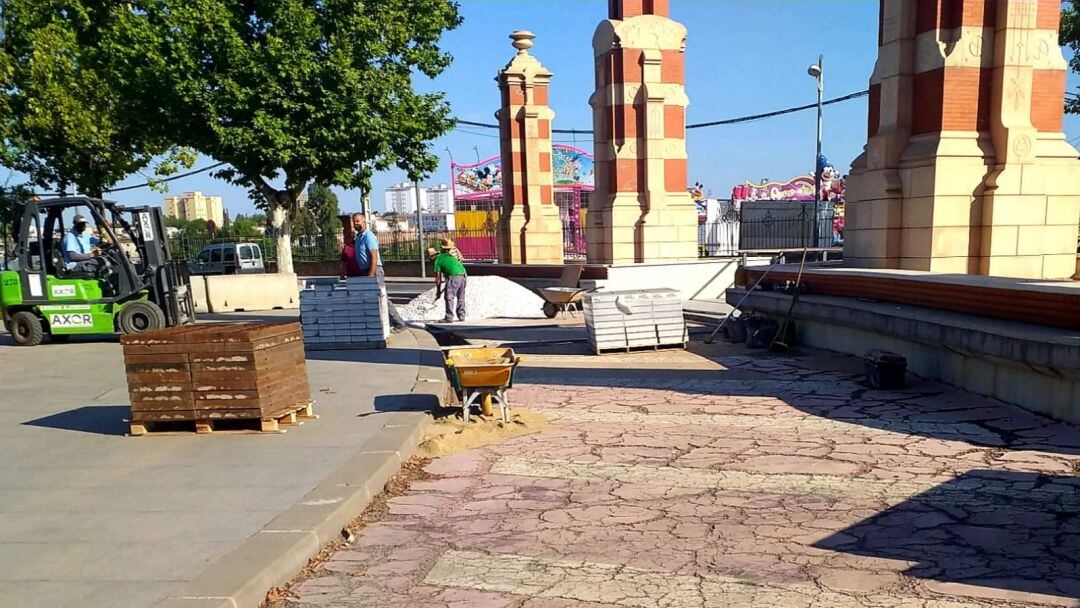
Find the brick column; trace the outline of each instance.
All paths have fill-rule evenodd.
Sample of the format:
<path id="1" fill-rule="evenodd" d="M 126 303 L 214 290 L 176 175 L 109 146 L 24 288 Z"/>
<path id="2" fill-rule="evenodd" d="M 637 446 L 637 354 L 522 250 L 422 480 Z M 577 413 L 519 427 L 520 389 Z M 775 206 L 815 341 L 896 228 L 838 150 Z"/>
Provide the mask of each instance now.
<path id="1" fill-rule="evenodd" d="M 993 170 L 987 179 L 982 206 L 982 224 L 979 271 L 984 274 L 1044 278 L 1066 278 L 1075 273 L 1077 226 L 1080 221 L 1080 175 L 1076 150 L 1066 142 L 1062 127 L 1067 65 L 1057 41 L 1061 8 L 1058 0 L 1015 0 L 999 5 L 993 31 L 994 49 L 989 108 L 991 133 L 994 146 Z"/>
<path id="2" fill-rule="evenodd" d="M 915 35 L 914 15 L 916 0 L 907 0 L 900 2 L 881 2 L 878 38 L 878 58 L 871 76 L 868 121 L 868 140 L 864 153 L 855 159 L 846 183 L 847 201 L 845 212 L 845 260 L 847 264 L 877 268 L 898 268 L 900 263 L 902 188 L 899 168 L 900 158 L 911 136 L 913 73 L 909 58 L 914 55 Z"/>
<path id="3" fill-rule="evenodd" d="M 1076 152 L 1061 135 L 1065 64 L 1056 40 L 1060 3 L 1053 0 L 884 0 L 881 4 L 879 55 L 871 81 L 868 141 L 865 151 L 853 164 L 848 186 L 845 263 L 856 266 L 1060 279 L 1073 273 L 1075 245 L 1078 207 L 1068 192 L 1078 193 Z M 1067 240 L 1064 235 L 1069 224 L 1073 233 Z"/>
<path id="4" fill-rule="evenodd" d="M 554 202 L 551 129 L 554 113 L 548 105 L 548 91 L 552 73 L 546 70 L 537 59 L 527 52 L 533 45 L 534 34 L 518 30 L 511 35 L 517 54 L 497 77 L 503 105 L 496 115 L 500 125 L 503 184 L 503 209 L 498 222 L 498 255 L 500 263 L 527 264 L 562 264 L 564 260 L 562 226 L 559 211 Z"/>
<path id="5" fill-rule="evenodd" d="M 668 18 L 668 0 L 609 0 L 609 19 L 599 24 L 593 42 L 596 65 L 596 90 L 589 102 L 594 111 L 596 186 L 590 198 L 586 230 L 589 262 L 596 263 L 628 263 L 697 260 L 698 227 L 695 207 L 687 191 L 687 158 L 685 138 L 685 113 L 689 103 L 684 86 L 686 28 Z"/>

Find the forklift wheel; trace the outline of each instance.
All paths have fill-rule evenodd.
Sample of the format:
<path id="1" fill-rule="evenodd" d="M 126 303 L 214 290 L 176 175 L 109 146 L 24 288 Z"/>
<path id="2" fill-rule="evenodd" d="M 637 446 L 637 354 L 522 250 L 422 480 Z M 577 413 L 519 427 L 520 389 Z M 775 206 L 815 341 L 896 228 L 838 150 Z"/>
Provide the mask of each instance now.
<path id="1" fill-rule="evenodd" d="M 12 339 L 18 346 L 36 346 L 42 343 L 43 336 L 43 330 L 41 321 L 34 313 L 24 311 L 13 314 L 9 324 Z"/>
<path id="2" fill-rule="evenodd" d="M 126 335 L 139 333 L 164 328 L 166 323 L 163 311 L 153 302 L 141 300 L 127 304 L 120 312 L 117 319 L 117 324 L 121 333 Z"/>

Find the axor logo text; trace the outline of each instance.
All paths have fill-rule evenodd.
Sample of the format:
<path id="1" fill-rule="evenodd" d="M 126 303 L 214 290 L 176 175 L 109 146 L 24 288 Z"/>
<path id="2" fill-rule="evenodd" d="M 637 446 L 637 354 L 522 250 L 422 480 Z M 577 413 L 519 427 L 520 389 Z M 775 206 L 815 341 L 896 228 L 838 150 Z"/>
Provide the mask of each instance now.
<path id="1" fill-rule="evenodd" d="M 92 326 L 92 315 L 88 313 L 80 314 L 54 314 L 49 316 L 49 323 L 52 328 L 71 327 L 87 327 Z"/>

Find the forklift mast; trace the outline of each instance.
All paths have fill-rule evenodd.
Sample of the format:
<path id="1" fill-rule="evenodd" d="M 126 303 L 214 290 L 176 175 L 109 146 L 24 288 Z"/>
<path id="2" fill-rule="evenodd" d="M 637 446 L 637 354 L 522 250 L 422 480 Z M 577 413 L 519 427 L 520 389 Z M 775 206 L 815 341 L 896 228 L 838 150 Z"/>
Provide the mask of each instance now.
<path id="1" fill-rule="evenodd" d="M 145 206 L 136 207 L 116 207 L 119 212 L 132 215 L 131 233 L 137 237 L 140 251 L 147 273 L 153 273 L 149 279 L 150 297 L 164 311 L 169 327 L 194 321 L 193 303 L 190 292 L 190 278 L 185 264 L 173 260 L 170 249 L 162 211 L 159 207 Z"/>
<path id="2" fill-rule="evenodd" d="M 142 253 L 147 267 L 162 267 L 172 260 L 161 208 L 156 207 L 140 206 L 118 208 L 119 211 L 130 213 L 134 220 L 133 231 L 138 236 Z"/>

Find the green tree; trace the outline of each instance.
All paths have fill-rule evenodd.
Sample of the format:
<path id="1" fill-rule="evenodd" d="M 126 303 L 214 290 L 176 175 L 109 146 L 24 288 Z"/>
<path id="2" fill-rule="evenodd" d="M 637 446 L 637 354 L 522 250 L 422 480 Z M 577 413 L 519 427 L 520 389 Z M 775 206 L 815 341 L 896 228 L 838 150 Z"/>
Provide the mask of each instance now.
<path id="1" fill-rule="evenodd" d="M 0 248 L 5 256 L 12 251 L 16 236 L 15 232 L 19 223 L 24 204 L 31 198 L 30 190 L 23 185 L 10 186 L 10 185 L 0 186 Z"/>
<path id="2" fill-rule="evenodd" d="M 175 217 L 171 216 L 164 216 L 163 220 L 166 227 L 176 228 L 182 230 L 187 227 L 187 221 L 180 218 Z"/>
<path id="3" fill-rule="evenodd" d="M 151 117 L 141 109 L 128 80 L 119 77 L 124 66 L 116 63 L 116 45 L 127 37 L 126 31 L 134 13 L 123 3 L 94 0 L 3 0 L 0 4 L 0 24 L 3 34 L 0 50 L 0 163 L 28 176 L 31 186 L 48 190 L 79 191 L 96 197 L 129 175 L 153 166 L 153 174 L 148 179 L 164 176 L 194 162 L 193 153 L 174 147 L 169 139 L 149 128 Z"/>
<path id="4" fill-rule="evenodd" d="M 341 225 L 338 217 L 340 213 L 340 204 L 337 195 L 328 187 L 314 182 L 307 190 L 308 198 L 300 212 L 297 227 L 299 232 L 326 236 L 335 235 L 341 232 Z"/>
<path id="5" fill-rule="evenodd" d="M 154 128 L 165 138 L 231 165 L 215 175 L 247 188 L 254 202 L 270 214 L 278 243 L 279 271 L 292 272 L 290 229 L 299 212 L 297 197 L 311 183 L 366 189 L 373 171 L 399 166 L 415 179 L 434 171 L 438 162 L 428 143 L 452 127 L 449 107 L 440 93 L 420 94 L 413 89 L 414 75 L 437 76 L 452 60 L 438 45 L 443 32 L 460 24 L 457 3 L 448 0 L 173 0 L 132 0 L 137 9 L 131 13 L 142 25 L 129 31 L 129 39 L 120 48 L 131 71 L 127 79 L 153 85 L 153 94 L 140 100 L 154 103 L 159 111 Z"/>
<path id="6" fill-rule="evenodd" d="M 1059 43 L 1069 48 L 1074 53 L 1069 63 L 1072 72 L 1080 72 L 1080 12 L 1074 2 L 1063 2 L 1059 36 Z M 1080 114 L 1080 96 L 1074 95 L 1070 99 L 1067 95 L 1065 105 L 1065 112 L 1072 114 Z"/>
<path id="7" fill-rule="evenodd" d="M 249 217 L 240 214 L 233 221 L 230 229 L 233 236 L 242 237 L 253 237 L 259 235 L 257 228 L 261 224 Z"/>
<path id="8" fill-rule="evenodd" d="M 183 228 L 184 232 L 190 235 L 196 235 L 201 236 L 206 235 L 208 237 L 209 233 L 206 220 L 197 219 L 185 222 Z"/>

